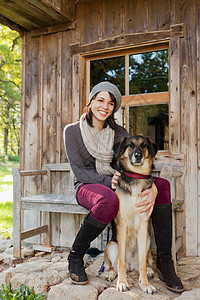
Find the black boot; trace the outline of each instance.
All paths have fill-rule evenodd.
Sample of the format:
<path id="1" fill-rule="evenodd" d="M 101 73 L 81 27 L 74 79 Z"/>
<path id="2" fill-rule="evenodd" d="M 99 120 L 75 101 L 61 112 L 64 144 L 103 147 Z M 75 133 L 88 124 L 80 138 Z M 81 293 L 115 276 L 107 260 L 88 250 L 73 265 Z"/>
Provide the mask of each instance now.
<path id="1" fill-rule="evenodd" d="M 85 273 L 83 258 L 86 251 L 90 246 L 90 244 L 94 239 L 98 237 L 100 233 L 104 230 L 107 225 L 107 224 L 99 222 L 92 217 L 90 213 L 85 219 L 84 222 L 79 231 L 72 246 L 72 250 L 71 250 L 68 258 L 69 262 L 69 271 L 71 280 L 73 284 L 84 285 L 88 283 L 88 280 L 86 272 Z"/>
<path id="2" fill-rule="evenodd" d="M 166 288 L 174 292 L 179 293 L 183 293 L 184 289 L 180 279 L 178 277 L 175 272 L 174 265 L 172 258 L 171 252 L 172 242 L 172 205 L 170 202 L 169 204 L 155 205 L 152 215 L 152 222 L 154 230 L 156 244 L 157 246 L 157 257 L 156 266 L 158 270 L 158 274 L 160 279 L 166 283 Z"/>

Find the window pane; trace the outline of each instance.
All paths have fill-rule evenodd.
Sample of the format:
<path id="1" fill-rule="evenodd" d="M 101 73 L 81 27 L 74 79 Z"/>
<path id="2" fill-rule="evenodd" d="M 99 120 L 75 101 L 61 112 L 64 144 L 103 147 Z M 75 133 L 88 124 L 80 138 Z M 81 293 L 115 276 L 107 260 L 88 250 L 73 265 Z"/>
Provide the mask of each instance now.
<path id="1" fill-rule="evenodd" d="M 125 56 L 121 56 L 121 57 L 102 59 L 90 61 L 90 89 L 92 89 L 94 85 L 95 85 L 102 81 L 108 81 L 116 85 L 119 89 L 122 95 L 125 95 Z"/>
<path id="2" fill-rule="evenodd" d="M 149 105 L 129 107 L 129 134 L 131 135 L 142 134 L 149 137 L 151 139 L 157 144 L 159 150 L 169 150 L 169 125 L 168 108 L 168 104 L 160 104 L 158 105 Z"/>
<path id="3" fill-rule="evenodd" d="M 156 51 L 145 53 L 130 55 L 129 58 L 129 94 L 138 94 L 168 91 L 169 84 L 168 73 L 169 66 L 168 59 L 168 50 L 159 50 L 161 51 Z"/>

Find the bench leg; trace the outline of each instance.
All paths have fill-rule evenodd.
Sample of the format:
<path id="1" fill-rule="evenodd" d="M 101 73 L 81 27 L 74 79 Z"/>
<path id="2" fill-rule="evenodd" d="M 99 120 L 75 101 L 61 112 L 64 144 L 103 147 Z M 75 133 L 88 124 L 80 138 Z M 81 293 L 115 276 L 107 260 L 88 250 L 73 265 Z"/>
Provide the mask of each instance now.
<path id="1" fill-rule="evenodd" d="M 50 212 L 42 212 L 42 225 L 47 225 L 48 227 L 48 229 L 46 233 L 43 233 L 42 238 L 42 244 L 47 245 L 51 245 L 51 238 L 50 233 L 51 229 L 50 231 L 51 225 L 51 217 Z"/>

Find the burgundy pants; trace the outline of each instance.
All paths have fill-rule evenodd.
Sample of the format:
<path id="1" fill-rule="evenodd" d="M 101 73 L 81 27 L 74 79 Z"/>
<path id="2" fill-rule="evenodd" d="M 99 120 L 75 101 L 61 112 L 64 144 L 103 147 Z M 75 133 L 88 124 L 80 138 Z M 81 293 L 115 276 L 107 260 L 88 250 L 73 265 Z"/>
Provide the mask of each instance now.
<path id="1" fill-rule="evenodd" d="M 119 207 L 119 200 L 115 192 L 109 188 L 101 184 L 83 184 L 79 189 L 77 196 L 78 203 L 85 208 L 91 211 L 93 218 L 100 222 L 108 224 L 116 215 L 118 211 Z M 153 177 L 158 191 L 158 196 L 157 194 L 155 205 L 165 204 L 167 203 L 171 203 L 170 183 L 166 180 L 162 178 L 158 177 Z"/>

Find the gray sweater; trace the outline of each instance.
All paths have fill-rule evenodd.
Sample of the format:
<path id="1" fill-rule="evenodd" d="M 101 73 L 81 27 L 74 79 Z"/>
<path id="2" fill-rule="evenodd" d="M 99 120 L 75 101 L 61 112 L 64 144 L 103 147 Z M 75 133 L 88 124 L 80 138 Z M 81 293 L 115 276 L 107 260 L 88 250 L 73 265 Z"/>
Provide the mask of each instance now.
<path id="1" fill-rule="evenodd" d="M 110 188 L 111 188 L 111 183 L 112 177 L 108 176 L 99 175 L 96 170 L 95 163 L 95 158 L 90 155 L 85 146 L 82 138 L 80 129 L 79 122 L 77 122 L 66 126 L 64 130 L 64 138 L 65 146 L 70 165 L 72 169 L 75 176 L 74 184 L 76 189 L 83 183 L 91 184 L 92 183 L 97 183 L 102 184 Z M 118 143 L 124 137 L 128 136 L 127 130 L 122 127 L 116 124 L 114 144 Z M 111 166 L 117 170 L 117 165 L 115 160 L 113 159 Z"/>

